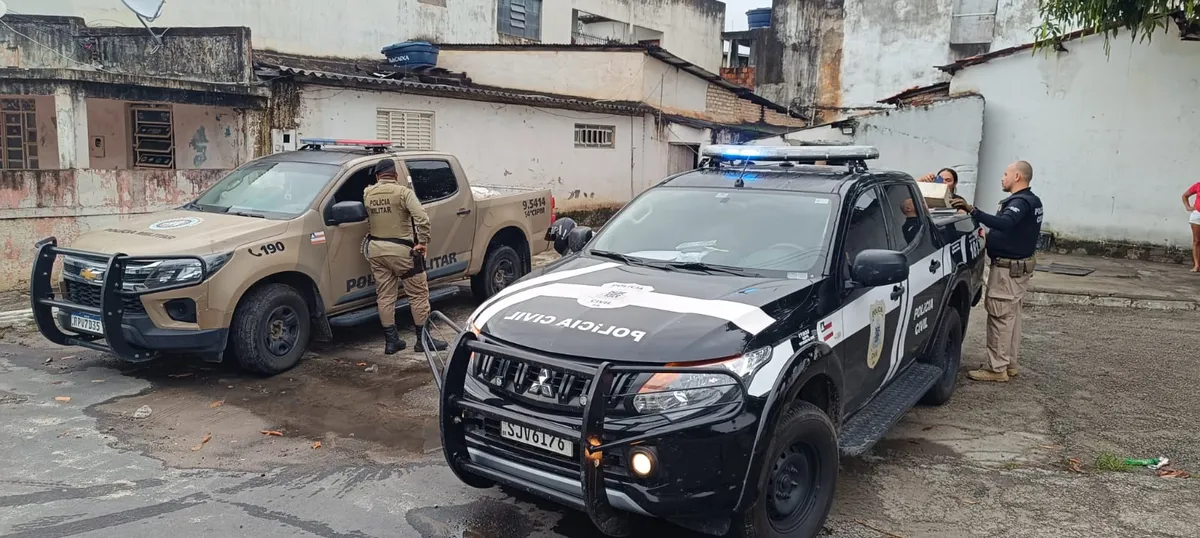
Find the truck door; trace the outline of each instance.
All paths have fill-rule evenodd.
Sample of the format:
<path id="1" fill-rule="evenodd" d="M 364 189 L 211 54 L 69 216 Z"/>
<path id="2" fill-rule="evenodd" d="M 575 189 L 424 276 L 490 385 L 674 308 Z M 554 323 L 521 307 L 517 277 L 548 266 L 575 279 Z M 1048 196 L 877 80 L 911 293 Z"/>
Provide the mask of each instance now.
<path id="1" fill-rule="evenodd" d="M 890 238 L 893 249 L 904 253 L 909 261 L 910 270 L 906 290 L 908 296 L 902 318 L 903 329 L 895 346 L 893 364 L 903 367 L 921 353 L 937 329 L 934 325 L 941 309 L 948 268 L 934 235 L 936 232 L 920 195 L 908 182 L 883 186 L 888 212 Z M 889 374 L 889 380 L 898 372 L 894 371 Z"/>
<path id="2" fill-rule="evenodd" d="M 839 312 L 834 314 L 832 323 L 840 326 L 834 350 L 841 356 L 846 385 L 849 390 L 848 409 L 857 411 L 883 385 L 894 366 L 894 346 L 907 299 L 906 284 L 856 289 L 848 293 Z M 891 249 L 888 233 L 887 209 L 878 188 L 872 187 L 858 194 L 849 208 L 849 223 L 843 238 L 843 260 L 841 264 L 844 279 L 850 279 L 849 269 L 855 256 L 865 249 Z M 818 332 L 824 331 L 824 320 L 818 323 Z"/>
<path id="3" fill-rule="evenodd" d="M 332 225 L 329 219 L 331 208 L 337 202 L 354 201 L 362 203 L 365 188 L 375 183 L 374 163 L 359 165 L 348 173 L 323 206 L 325 229 L 310 239 L 315 243 L 319 241 L 328 243 L 328 255 L 326 263 L 326 289 L 334 291 L 330 298 L 335 304 L 334 311 L 348 310 L 373 301 L 375 294 L 375 283 L 368 264 L 361 252 L 361 243 L 368 230 L 367 221 L 337 225 Z"/>
<path id="4" fill-rule="evenodd" d="M 477 216 L 474 205 L 474 199 L 462 171 L 450 160 L 433 157 L 415 157 L 404 162 L 411 184 L 429 216 L 432 226 L 430 245 L 428 245 L 427 278 L 432 281 L 466 273 L 470 263 Z"/>

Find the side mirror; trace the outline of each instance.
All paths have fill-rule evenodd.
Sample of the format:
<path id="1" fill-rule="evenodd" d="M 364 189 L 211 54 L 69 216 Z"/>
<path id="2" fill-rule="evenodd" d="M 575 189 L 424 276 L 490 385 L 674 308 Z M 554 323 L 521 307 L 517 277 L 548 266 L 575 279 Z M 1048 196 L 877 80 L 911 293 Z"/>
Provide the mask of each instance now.
<path id="1" fill-rule="evenodd" d="M 569 249 L 569 245 L 568 241 L 570 232 L 576 227 L 576 223 L 570 218 L 560 218 L 548 229 L 544 239 L 548 241 L 552 241 L 554 250 L 561 256 L 566 255 Z"/>
<path id="2" fill-rule="evenodd" d="M 585 226 L 575 226 L 569 233 L 567 243 L 569 252 L 581 252 L 587 244 L 592 238 L 594 234 L 593 230 L 589 227 Z"/>
<path id="3" fill-rule="evenodd" d="M 864 250 L 855 257 L 851 270 L 851 276 L 859 286 L 869 288 L 901 283 L 909 277 L 909 268 L 907 257 L 902 253 L 891 250 Z"/>
<path id="4" fill-rule="evenodd" d="M 361 222 L 367 220 L 367 214 L 365 206 L 362 202 L 351 201 L 337 202 L 333 205 L 330 217 L 334 224 L 341 224 Z"/>

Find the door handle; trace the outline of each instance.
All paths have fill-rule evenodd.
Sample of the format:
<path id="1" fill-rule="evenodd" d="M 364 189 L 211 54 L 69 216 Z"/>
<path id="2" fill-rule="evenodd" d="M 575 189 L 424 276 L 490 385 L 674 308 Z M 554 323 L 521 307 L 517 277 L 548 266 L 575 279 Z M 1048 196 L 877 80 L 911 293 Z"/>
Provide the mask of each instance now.
<path id="1" fill-rule="evenodd" d="M 467 208 L 461 208 L 455 213 L 459 216 L 463 216 L 467 215 L 471 213 L 471 209 Z"/>
<path id="2" fill-rule="evenodd" d="M 891 295 L 891 300 L 897 300 L 901 298 L 904 292 L 904 287 L 901 283 L 893 287 Z"/>
<path id="3" fill-rule="evenodd" d="M 935 272 L 940 268 L 942 264 L 939 260 L 932 260 L 932 261 L 929 268 L 931 273 Z"/>

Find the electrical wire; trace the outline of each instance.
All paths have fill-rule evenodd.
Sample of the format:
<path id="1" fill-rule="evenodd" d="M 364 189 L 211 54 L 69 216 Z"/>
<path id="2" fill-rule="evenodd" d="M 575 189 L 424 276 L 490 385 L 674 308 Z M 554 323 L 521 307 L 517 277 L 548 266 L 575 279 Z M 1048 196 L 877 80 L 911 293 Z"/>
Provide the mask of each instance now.
<path id="1" fill-rule="evenodd" d="M 0 24 L 15 34 L 22 37 L 35 44 L 73 63 L 89 67 L 99 71 L 114 74 L 124 74 L 117 71 L 109 70 L 90 63 L 80 61 L 66 55 L 54 48 L 46 45 L 27 35 L 22 33 L 14 28 L 5 21 L 0 18 Z"/>

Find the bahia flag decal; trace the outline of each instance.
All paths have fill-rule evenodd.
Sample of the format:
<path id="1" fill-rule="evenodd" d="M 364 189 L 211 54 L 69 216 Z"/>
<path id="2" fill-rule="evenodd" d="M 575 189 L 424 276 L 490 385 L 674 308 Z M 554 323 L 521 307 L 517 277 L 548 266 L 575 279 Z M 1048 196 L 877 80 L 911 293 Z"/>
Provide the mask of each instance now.
<path id="1" fill-rule="evenodd" d="M 325 244 L 326 242 L 325 232 L 315 232 L 310 235 L 310 243 L 316 245 L 321 244 Z"/>
<path id="2" fill-rule="evenodd" d="M 821 321 L 819 325 L 819 331 L 821 335 L 821 341 L 827 342 L 834 337 L 834 324 L 830 321 Z"/>

